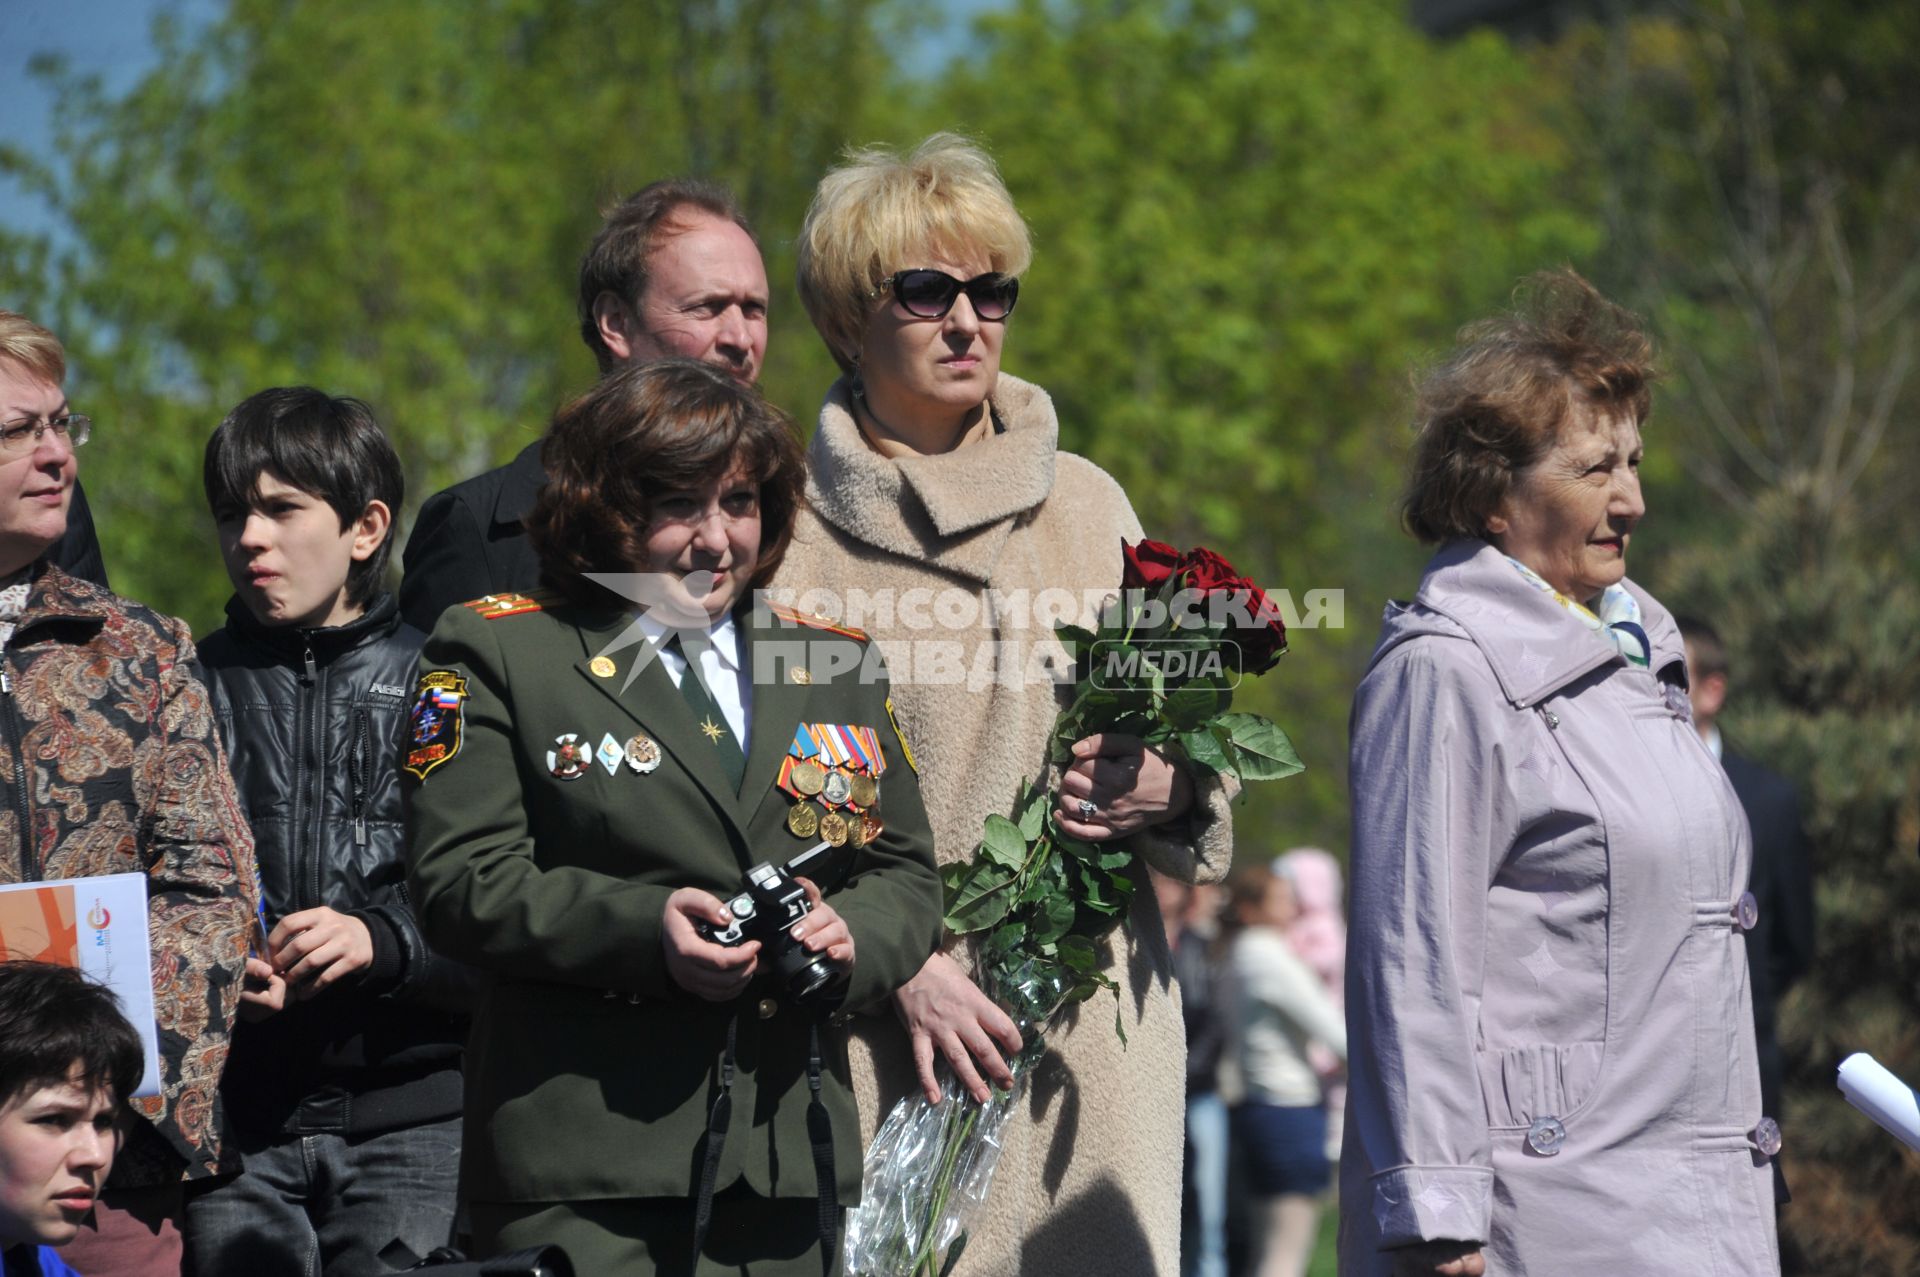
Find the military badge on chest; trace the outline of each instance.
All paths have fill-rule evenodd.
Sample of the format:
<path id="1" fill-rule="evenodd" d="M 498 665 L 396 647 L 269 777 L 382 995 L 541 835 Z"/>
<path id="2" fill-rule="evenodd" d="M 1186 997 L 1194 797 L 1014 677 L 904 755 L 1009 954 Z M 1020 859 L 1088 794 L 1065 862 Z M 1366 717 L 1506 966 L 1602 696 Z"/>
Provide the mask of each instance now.
<path id="1" fill-rule="evenodd" d="M 454 759 L 462 744 L 464 703 L 467 693 L 467 679 L 452 671 L 430 671 L 420 676 L 413 707 L 410 713 L 408 745 L 403 764 L 405 770 L 422 781 L 437 767 Z"/>
<path id="2" fill-rule="evenodd" d="M 577 779 L 589 770 L 593 762 L 593 750 L 576 733 L 566 733 L 557 737 L 545 756 L 551 776 L 568 782 Z"/>
<path id="3" fill-rule="evenodd" d="M 884 827 L 879 814 L 879 782 L 887 766 L 874 729 L 863 726 L 803 723 L 798 727 L 777 779 L 778 787 L 796 800 L 788 812 L 787 827 L 797 838 L 818 838 L 836 846 L 863 846 L 878 836 Z"/>

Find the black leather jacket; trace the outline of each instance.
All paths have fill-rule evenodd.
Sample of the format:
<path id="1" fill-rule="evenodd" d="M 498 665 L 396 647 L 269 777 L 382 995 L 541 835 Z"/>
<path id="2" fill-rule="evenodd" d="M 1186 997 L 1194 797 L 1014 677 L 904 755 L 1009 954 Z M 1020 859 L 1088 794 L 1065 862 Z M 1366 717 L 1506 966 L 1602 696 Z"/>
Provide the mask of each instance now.
<path id="1" fill-rule="evenodd" d="M 260 1022 L 239 1022 L 221 1093 L 243 1135 L 382 1130 L 452 1116 L 460 1107 L 459 1063 L 472 979 L 471 970 L 433 954 L 420 933 L 407 895 L 398 761 L 423 634 L 401 623 L 393 597 L 382 594 L 363 617 L 345 626 L 313 630 L 263 627 L 236 598 L 227 607 L 228 626 L 207 638 L 199 649 L 238 791 L 254 832 L 268 928 L 289 914 L 323 905 L 361 919 L 373 940 L 374 959 L 362 976 Z"/>

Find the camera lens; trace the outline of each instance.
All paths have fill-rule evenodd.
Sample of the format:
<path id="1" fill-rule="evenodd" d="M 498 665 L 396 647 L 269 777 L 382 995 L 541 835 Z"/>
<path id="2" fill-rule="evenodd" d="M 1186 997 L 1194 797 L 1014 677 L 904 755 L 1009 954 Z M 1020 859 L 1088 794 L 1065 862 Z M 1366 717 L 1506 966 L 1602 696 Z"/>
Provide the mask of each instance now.
<path id="1" fill-rule="evenodd" d="M 798 1004 L 823 998 L 832 992 L 845 975 L 845 968 L 825 954 L 811 954 L 799 942 L 793 942 L 775 957 L 776 970 L 790 997 Z"/>

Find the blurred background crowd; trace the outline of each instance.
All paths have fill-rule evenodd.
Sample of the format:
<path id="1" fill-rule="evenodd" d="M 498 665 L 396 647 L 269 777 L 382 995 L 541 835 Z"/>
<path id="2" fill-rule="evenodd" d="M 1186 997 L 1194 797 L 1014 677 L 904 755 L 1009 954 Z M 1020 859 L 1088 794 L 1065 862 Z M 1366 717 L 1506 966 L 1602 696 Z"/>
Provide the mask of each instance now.
<path id="1" fill-rule="evenodd" d="M 116 588 L 210 631 L 228 591 L 199 492 L 200 449 L 226 407 L 260 386 L 309 382 L 368 400 L 389 427 L 418 497 L 514 455 L 595 371 L 573 334 L 571 281 L 601 204 L 662 175 L 699 172 L 730 184 L 761 233 L 774 293 L 765 391 L 804 422 L 832 371 L 792 292 L 793 234 L 816 181 L 846 145 L 959 128 L 991 149 L 1043 249 L 1023 286 L 1017 375 L 1046 384 L 1059 407 L 1063 447 L 1089 456 L 1123 482 L 1151 536 L 1214 546 L 1269 587 L 1344 590 L 1344 626 L 1296 632 L 1287 664 L 1246 699 L 1287 726 L 1310 770 L 1242 809 L 1239 857 L 1265 874 L 1181 910 L 1212 967 L 1231 969 L 1253 927 L 1284 930 L 1299 965 L 1325 980 L 1338 917 L 1300 862 L 1278 879 L 1259 861 L 1293 842 L 1347 848 L 1346 715 L 1386 597 L 1416 579 L 1422 554 L 1393 524 L 1406 450 L 1408 375 L 1533 269 L 1567 262 L 1650 320 L 1667 373 L 1645 433 L 1649 521 L 1636 539 L 1632 575 L 1677 608 L 1715 621 L 1732 687 L 1720 724 L 1729 743 L 1796 787 L 1813 877 L 1815 953 L 1776 1017 L 1793 1201 L 1780 1215 L 1788 1271 L 1874 1275 L 1920 1272 L 1920 1162 L 1841 1103 L 1831 1067 L 1853 1049 L 1920 1078 L 1920 502 L 1913 350 L 1920 305 L 1920 105 L 1905 86 L 1920 38 L 1920 9 L 1902 0 L 1418 0 L 977 0 L 936 13 L 898 0 L 334 0 L 16 0 L 0 10 L 0 305 L 36 316 L 68 340 L 73 405 L 96 419 L 86 485 Z M 1299 1193 L 1253 1193 L 1244 1171 L 1229 1191 L 1228 1260 L 1248 1272 L 1255 1238 L 1301 1223 Z M 1304 1062 L 1316 1088 L 1335 1084 L 1341 1043 L 1319 1040 Z M 1302 1075 L 1270 1054 L 1282 1104 Z"/>

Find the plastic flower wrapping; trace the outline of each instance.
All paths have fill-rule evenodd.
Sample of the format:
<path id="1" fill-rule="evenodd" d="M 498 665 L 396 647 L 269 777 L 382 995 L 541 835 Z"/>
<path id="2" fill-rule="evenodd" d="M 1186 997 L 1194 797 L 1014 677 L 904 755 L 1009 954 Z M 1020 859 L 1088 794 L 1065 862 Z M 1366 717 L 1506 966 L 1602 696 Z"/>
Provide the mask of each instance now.
<path id="1" fill-rule="evenodd" d="M 1047 1035 L 1065 1009 L 1117 985 L 1101 966 L 1102 941 L 1126 920 L 1138 873 L 1133 852 L 1113 842 L 1086 842 L 1064 835 L 1052 818 L 1054 797 L 1042 775 L 1009 816 L 989 815 L 972 859 L 944 867 L 947 930 L 970 938 L 976 979 L 1019 1025 L 1026 1045 L 1010 1063 L 1016 1085 L 978 1104 L 949 1075 L 938 1104 L 917 1091 L 894 1106 L 865 1155 L 861 1205 L 849 1214 L 844 1259 L 850 1277 L 942 1277 L 959 1261 L 973 1222 L 984 1213 L 1009 1122 L 1024 1100 L 1031 1071 L 1047 1050 Z M 1269 671 L 1286 649 L 1285 629 L 1273 601 L 1216 554 L 1200 547 L 1183 554 L 1157 541 L 1123 546 L 1126 568 L 1120 592 L 1101 616 L 1098 630 L 1060 624 L 1056 632 L 1075 658 L 1072 700 L 1056 720 L 1048 745 L 1050 764 L 1067 766 L 1074 743 L 1098 732 L 1128 733 L 1184 764 L 1196 784 L 1215 774 L 1250 781 L 1283 778 L 1303 769 L 1283 731 L 1260 715 L 1231 711 L 1233 692 L 1244 677 Z M 1124 1024 L 1116 1006 L 1115 1030 L 1125 1041 Z"/>

